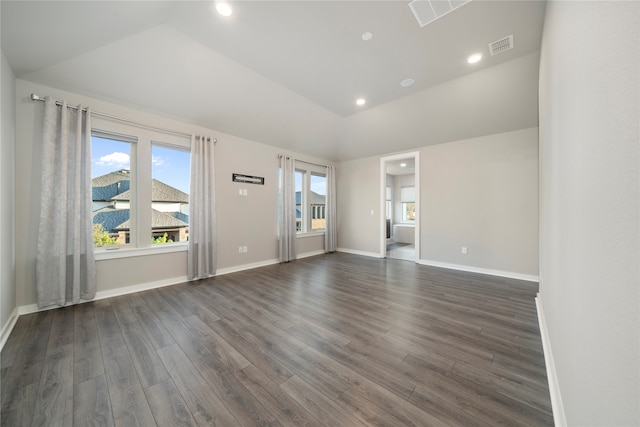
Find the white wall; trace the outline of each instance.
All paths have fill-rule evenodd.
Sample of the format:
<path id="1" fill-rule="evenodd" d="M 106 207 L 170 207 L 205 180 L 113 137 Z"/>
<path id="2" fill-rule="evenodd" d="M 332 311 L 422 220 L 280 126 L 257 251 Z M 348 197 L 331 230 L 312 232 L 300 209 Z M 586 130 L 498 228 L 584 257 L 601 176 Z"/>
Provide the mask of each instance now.
<path id="1" fill-rule="evenodd" d="M 522 130 L 429 146 L 420 148 L 420 205 L 421 246 L 420 262 L 525 278 L 534 280 L 537 276 L 538 260 L 537 212 L 538 176 L 537 127 Z M 378 255 L 380 246 L 380 224 L 385 214 L 379 212 L 380 200 L 380 156 L 339 163 L 338 215 L 339 219 L 338 239 L 340 249 Z M 468 255 L 461 255 L 461 245 L 469 248 Z M 370 215 L 370 209 L 374 209 L 374 216 Z"/>
<path id="2" fill-rule="evenodd" d="M 0 147 L 0 192 L 2 200 L 0 204 L 0 228 L 2 232 L 0 239 L 0 332 L 0 342 L 6 338 L 5 334 L 9 329 L 16 303 L 15 261 L 14 250 L 14 239 L 15 217 L 14 205 L 15 193 L 14 189 L 15 179 L 15 169 L 14 165 L 15 157 L 15 77 L 3 53 L 2 52 L 0 72 L 1 76 L 0 135 L 1 140 Z"/>
<path id="3" fill-rule="evenodd" d="M 426 147 L 421 150 L 421 259 L 427 262 L 460 265 L 480 269 L 487 269 L 530 276 L 534 280 L 538 274 L 538 138 L 537 127 L 523 130 L 470 139 Z M 462 246 L 468 247 L 468 254 L 462 254 Z"/>
<path id="4" fill-rule="evenodd" d="M 377 256 L 380 251 L 380 224 L 385 218 L 385 212 L 380 212 L 380 157 L 371 157 L 339 163 L 336 169 L 337 194 L 338 250 Z"/>
<path id="5" fill-rule="evenodd" d="M 39 212 L 40 158 L 37 146 L 43 103 L 31 101 L 30 94 L 34 92 L 42 96 L 49 95 L 76 104 L 90 105 L 94 110 L 154 126 L 188 133 L 202 132 L 218 138 L 216 149 L 216 210 L 218 225 L 218 272 L 227 272 L 278 261 L 276 226 L 278 179 L 278 154 L 282 151 L 274 147 L 225 134 L 97 99 L 71 93 L 17 79 L 16 84 L 16 135 L 20 143 L 17 147 L 16 207 L 21 214 L 16 221 L 16 235 L 17 293 L 18 306 L 30 306 L 35 303 L 35 253 Z M 139 287 L 163 285 L 186 280 L 186 251 L 125 258 L 97 260 L 97 295 L 110 295 Z M 304 256 L 304 251 L 315 252 L 323 249 L 323 236 L 305 237 L 298 254 Z M 265 177 L 265 186 L 236 183 L 232 182 L 232 172 Z M 289 152 L 299 159 L 326 165 L 324 160 Z M 248 246 L 248 253 L 238 254 L 238 246 Z M 249 190 L 247 197 L 237 194 L 240 188 Z"/>
<path id="6" fill-rule="evenodd" d="M 539 302 L 546 326 L 547 354 L 552 356 L 557 377 L 550 376 L 552 391 L 560 392 L 553 409 L 558 423 L 564 423 L 563 411 L 568 425 L 623 426 L 640 425 L 640 341 L 639 160 L 640 2 L 573 2 L 551 1 L 547 6 L 540 67 L 540 262 L 541 286 Z"/>

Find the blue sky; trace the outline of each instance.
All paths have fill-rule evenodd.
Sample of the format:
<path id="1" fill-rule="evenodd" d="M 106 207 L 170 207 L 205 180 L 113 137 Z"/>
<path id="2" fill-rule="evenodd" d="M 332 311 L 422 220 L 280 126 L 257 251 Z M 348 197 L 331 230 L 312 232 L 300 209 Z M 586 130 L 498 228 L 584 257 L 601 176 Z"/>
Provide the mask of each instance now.
<path id="1" fill-rule="evenodd" d="M 153 145 L 152 150 L 152 177 L 189 194 L 190 152 Z M 130 169 L 130 164 L 132 144 L 124 142 L 102 138 L 93 136 L 92 141 L 92 178 L 107 174 L 120 169 Z"/>

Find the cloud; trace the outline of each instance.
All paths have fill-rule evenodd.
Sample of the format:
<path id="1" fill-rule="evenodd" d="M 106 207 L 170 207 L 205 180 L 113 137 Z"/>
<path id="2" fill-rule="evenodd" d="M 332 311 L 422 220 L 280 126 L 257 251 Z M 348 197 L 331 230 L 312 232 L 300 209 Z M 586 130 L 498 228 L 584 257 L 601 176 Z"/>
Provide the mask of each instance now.
<path id="1" fill-rule="evenodd" d="M 130 157 L 128 154 L 120 152 L 113 152 L 113 153 L 100 157 L 100 159 L 94 163 L 100 166 L 114 166 L 120 168 L 128 168 L 130 164 Z"/>
<path id="2" fill-rule="evenodd" d="M 166 163 L 165 162 L 161 157 L 157 156 L 152 156 L 152 164 L 155 166 L 161 166 Z"/>

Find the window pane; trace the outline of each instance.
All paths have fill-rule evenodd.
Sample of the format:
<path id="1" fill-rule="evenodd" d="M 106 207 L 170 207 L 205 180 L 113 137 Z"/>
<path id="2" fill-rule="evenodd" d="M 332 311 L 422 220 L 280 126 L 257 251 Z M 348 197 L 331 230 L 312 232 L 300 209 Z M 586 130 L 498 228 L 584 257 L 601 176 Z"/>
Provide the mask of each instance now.
<path id="1" fill-rule="evenodd" d="M 311 230 L 316 231 L 325 229 L 326 220 L 325 217 L 326 191 L 326 177 L 318 175 L 312 174 L 310 176 L 310 191 L 308 199 L 311 215 Z"/>
<path id="2" fill-rule="evenodd" d="M 416 203 L 413 202 L 409 203 L 402 203 L 403 211 L 403 220 L 406 221 L 414 221 L 415 219 L 415 204 Z"/>
<path id="3" fill-rule="evenodd" d="M 131 166 L 131 143 L 119 140 L 102 137 L 92 136 L 92 202 L 94 233 L 94 245 L 99 246 L 130 243 L 131 188 L 130 184 Z"/>
<path id="4" fill-rule="evenodd" d="M 152 244 L 161 244 L 179 242 L 184 242 L 188 241 L 189 223 L 189 190 L 190 168 L 190 154 L 187 150 L 156 144 L 152 144 L 152 151 L 152 231 Z"/>

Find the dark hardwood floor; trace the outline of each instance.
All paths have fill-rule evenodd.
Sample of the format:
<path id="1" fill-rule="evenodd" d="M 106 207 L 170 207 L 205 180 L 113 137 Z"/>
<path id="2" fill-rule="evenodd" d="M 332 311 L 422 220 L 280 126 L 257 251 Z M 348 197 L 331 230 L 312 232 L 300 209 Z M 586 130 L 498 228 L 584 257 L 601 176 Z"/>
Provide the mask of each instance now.
<path id="1" fill-rule="evenodd" d="M 553 420 L 534 299 L 538 284 L 422 266 L 407 261 L 374 259 L 339 252 L 231 274 L 205 280 L 20 317 L 1 354 L 2 426 L 233 426 L 272 425 L 373 426 L 438 425 L 486 426 L 553 425 Z"/>

